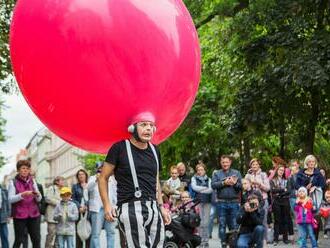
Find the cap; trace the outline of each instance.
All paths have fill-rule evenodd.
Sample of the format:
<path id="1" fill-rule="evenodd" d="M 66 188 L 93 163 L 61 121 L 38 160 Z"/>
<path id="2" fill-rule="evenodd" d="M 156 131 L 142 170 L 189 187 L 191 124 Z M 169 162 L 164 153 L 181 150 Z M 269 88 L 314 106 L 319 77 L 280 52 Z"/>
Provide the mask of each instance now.
<path id="1" fill-rule="evenodd" d="M 68 194 L 66 193 L 72 194 L 71 191 L 72 190 L 68 187 L 62 187 L 60 190 L 60 195 L 61 195 Z"/>
<path id="2" fill-rule="evenodd" d="M 143 112 L 133 117 L 130 124 L 135 124 L 142 121 L 149 121 L 155 123 L 155 119 L 154 115 L 150 112 Z"/>
<path id="3" fill-rule="evenodd" d="M 98 161 L 98 163 L 97 161 L 95 165 L 96 169 L 102 168 L 101 167 L 103 166 L 103 162 L 102 161 Z"/>

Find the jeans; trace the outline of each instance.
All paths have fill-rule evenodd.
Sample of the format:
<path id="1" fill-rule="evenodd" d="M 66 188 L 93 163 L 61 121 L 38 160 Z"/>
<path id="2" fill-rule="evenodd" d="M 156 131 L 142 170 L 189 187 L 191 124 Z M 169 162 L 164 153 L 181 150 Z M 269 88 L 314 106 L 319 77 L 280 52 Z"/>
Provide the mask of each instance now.
<path id="1" fill-rule="evenodd" d="M 40 242 L 41 238 L 40 231 L 40 217 L 35 217 L 37 218 L 18 219 L 14 218 L 13 223 L 14 221 L 14 227 L 15 239 L 14 243 L 13 248 L 18 248 L 23 244 L 26 239 L 26 229 L 28 230 L 27 231 L 30 236 L 32 242 L 33 248 L 40 248 Z"/>
<path id="2" fill-rule="evenodd" d="M 208 230 L 210 218 L 211 203 L 200 203 L 200 214 L 201 222 L 199 228 L 198 227 L 200 237 L 201 237 L 202 244 L 207 243 L 208 243 L 209 239 L 209 230 Z"/>
<path id="3" fill-rule="evenodd" d="M 263 240 L 265 229 L 263 225 L 257 225 L 252 233 L 246 233 L 240 234 L 237 243 L 237 248 L 248 248 L 255 244 L 256 246 L 256 248 L 262 248 L 263 246 Z"/>
<path id="4" fill-rule="evenodd" d="M 104 227 L 105 231 L 106 231 L 107 243 L 107 248 L 114 248 L 115 246 L 115 228 L 116 222 L 110 222 L 105 220 L 104 217 L 104 210 L 102 207 L 98 213 L 96 212 L 90 211 L 90 216 L 91 220 L 92 230 L 90 242 L 90 248 L 97 248 L 101 247 L 100 244 L 100 239 L 99 239 L 102 228 Z"/>
<path id="5" fill-rule="evenodd" d="M 315 238 L 314 231 L 312 225 L 313 224 L 304 223 L 302 224 L 298 224 L 299 239 L 300 243 L 300 248 L 307 248 L 307 236 L 309 236 L 311 240 L 312 248 L 316 248 L 318 247 L 317 242 Z"/>
<path id="6" fill-rule="evenodd" d="M 58 245 L 59 248 L 74 248 L 74 235 L 57 235 L 57 239 Z M 66 242 L 66 247 L 65 245 Z"/>
<path id="7" fill-rule="evenodd" d="M 208 228 L 209 234 L 209 236 L 212 236 L 213 229 L 214 223 L 214 219 L 217 218 L 218 218 L 217 209 L 216 204 L 213 204 L 212 202 L 210 213 L 210 219 Z"/>
<path id="8" fill-rule="evenodd" d="M 1 243 L 1 247 L 4 248 L 9 248 L 8 233 L 8 228 L 7 223 L 0 223 L 0 231 Z"/>
<path id="9" fill-rule="evenodd" d="M 237 225 L 236 218 L 239 211 L 239 204 L 235 202 L 218 202 L 217 204 L 217 208 L 219 219 L 219 239 L 220 237 L 222 243 L 226 242 L 226 226 L 228 225 L 229 230 L 233 230 L 238 228 Z"/>

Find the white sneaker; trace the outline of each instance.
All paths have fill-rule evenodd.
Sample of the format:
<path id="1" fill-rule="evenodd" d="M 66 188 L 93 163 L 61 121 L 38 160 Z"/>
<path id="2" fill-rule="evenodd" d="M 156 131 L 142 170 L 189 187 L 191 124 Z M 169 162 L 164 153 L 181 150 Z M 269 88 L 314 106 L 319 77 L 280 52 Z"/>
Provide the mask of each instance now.
<path id="1" fill-rule="evenodd" d="M 326 234 L 324 234 L 324 239 L 328 239 L 328 235 Z"/>

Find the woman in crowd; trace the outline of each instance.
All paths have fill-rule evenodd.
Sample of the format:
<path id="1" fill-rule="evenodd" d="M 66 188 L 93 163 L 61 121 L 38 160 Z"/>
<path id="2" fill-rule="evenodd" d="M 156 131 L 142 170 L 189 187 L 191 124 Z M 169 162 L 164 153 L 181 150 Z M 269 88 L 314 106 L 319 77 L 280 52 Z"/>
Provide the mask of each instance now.
<path id="1" fill-rule="evenodd" d="M 261 170 L 261 164 L 259 160 L 255 158 L 251 160 L 249 164 L 250 168 L 248 171 L 247 175 L 244 177 L 249 180 L 250 180 L 252 188 L 255 190 L 259 190 L 261 192 L 263 199 L 264 203 L 263 207 L 265 211 L 263 212 L 267 213 L 268 211 L 269 204 L 268 203 L 268 193 L 270 189 L 270 185 L 269 180 L 266 173 Z M 267 214 L 264 214 L 264 218 L 263 223 L 265 230 L 269 229 L 268 228 L 267 218 Z M 264 233 L 264 239 L 267 240 L 267 231 L 264 232 Z"/>
<path id="2" fill-rule="evenodd" d="M 290 194 L 290 190 L 288 187 L 288 182 L 285 177 L 285 167 L 280 165 L 277 169 L 273 178 L 270 182 L 273 203 L 272 204 L 272 209 L 274 217 L 274 247 L 278 244 L 280 234 L 283 234 L 283 241 L 285 244 L 289 244 L 288 234 L 293 235 L 293 227 L 290 212 L 290 204 L 289 200 Z"/>
<path id="3" fill-rule="evenodd" d="M 15 240 L 14 243 L 13 248 L 19 248 L 24 241 L 26 230 L 30 236 L 34 248 L 40 248 L 40 217 L 39 206 L 38 204 L 41 200 L 41 195 L 39 191 L 36 182 L 32 178 L 30 174 L 31 168 L 31 164 L 29 160 L 19 160 L 16 166 L 18 173 L 12 181 L 10 182 L 8 190 L 8 195 L 9 201 L 12 205 L 12 213 L 14 225 Z"/>
<path id="4" fill-rule="evenodd" d="M 201 221 L 199 229 L 199 233 L 201 237 L 201 243 L 200 247 L 208 247 L 209 236 L 208 227 L 210 219 L 211 202 L 212 192 L 211 183 L 211 179 L 206 174 L 206 166 L 202 163 L 196 164 L 196 174 L 192 177 L 191 181 L 191 185 L 192 189 L 196 192 L 195 198 L 199 199 L 201 203 L 200 204 L 200 213 Z"/>
<path id="5" fill-rule="evenodd" d="M 292 166 L 291 169 L 291 174 L 288 180 L 288 189 L 290 194 L 289 196 L 289 200 L 290 204 L 291 212 L 292 213 L 294 218 L 295 218 L 294 206 L 295 206 L 296 198 L 297 191 L 295 187 L 297 178 L 297 173 L 299 172 L 299 168 L 295 166 Z"/>
<path id="6" fill-rule="evenodd" d="M 82 169 L 80 169 L 76 174 L 77 183 L 72 186 L 72 200 L 74 201 L 78 208 L 80 214 L 87 214 L 88 208 L 87 210 L 88 198 L 88 191 L 87 187 L 88 179 L 88 175 L 86 171 Z M 82 248 L 83 246 L 83 242 L 80 238 L 79 235 L 76 235 L 76 247 L 78 248 Z M 88 248 L 90 241 L 90 237 L 86 242 L 86 248 Z M 80 221 L 78 220 L 77 224 Z"/>

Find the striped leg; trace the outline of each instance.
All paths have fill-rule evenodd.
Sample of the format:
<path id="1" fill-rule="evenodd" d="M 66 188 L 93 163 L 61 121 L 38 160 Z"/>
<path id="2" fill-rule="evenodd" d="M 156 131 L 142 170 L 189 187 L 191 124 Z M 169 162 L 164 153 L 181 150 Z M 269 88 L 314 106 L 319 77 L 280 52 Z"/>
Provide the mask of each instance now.
<path id="1" fill-rule="evenodd" d="M 119 226 L 122 230 L 125 235 L 126 239 L 127 247 L 131 248 L 136 247 L 146 248 L 153 247 L 163 247 L 164 237 L 164 226 L 162 218 L 159 212 L 155 201 L 136 201 L 134 202 L 125 203 L 120 207 L 119 216 Z"/>

